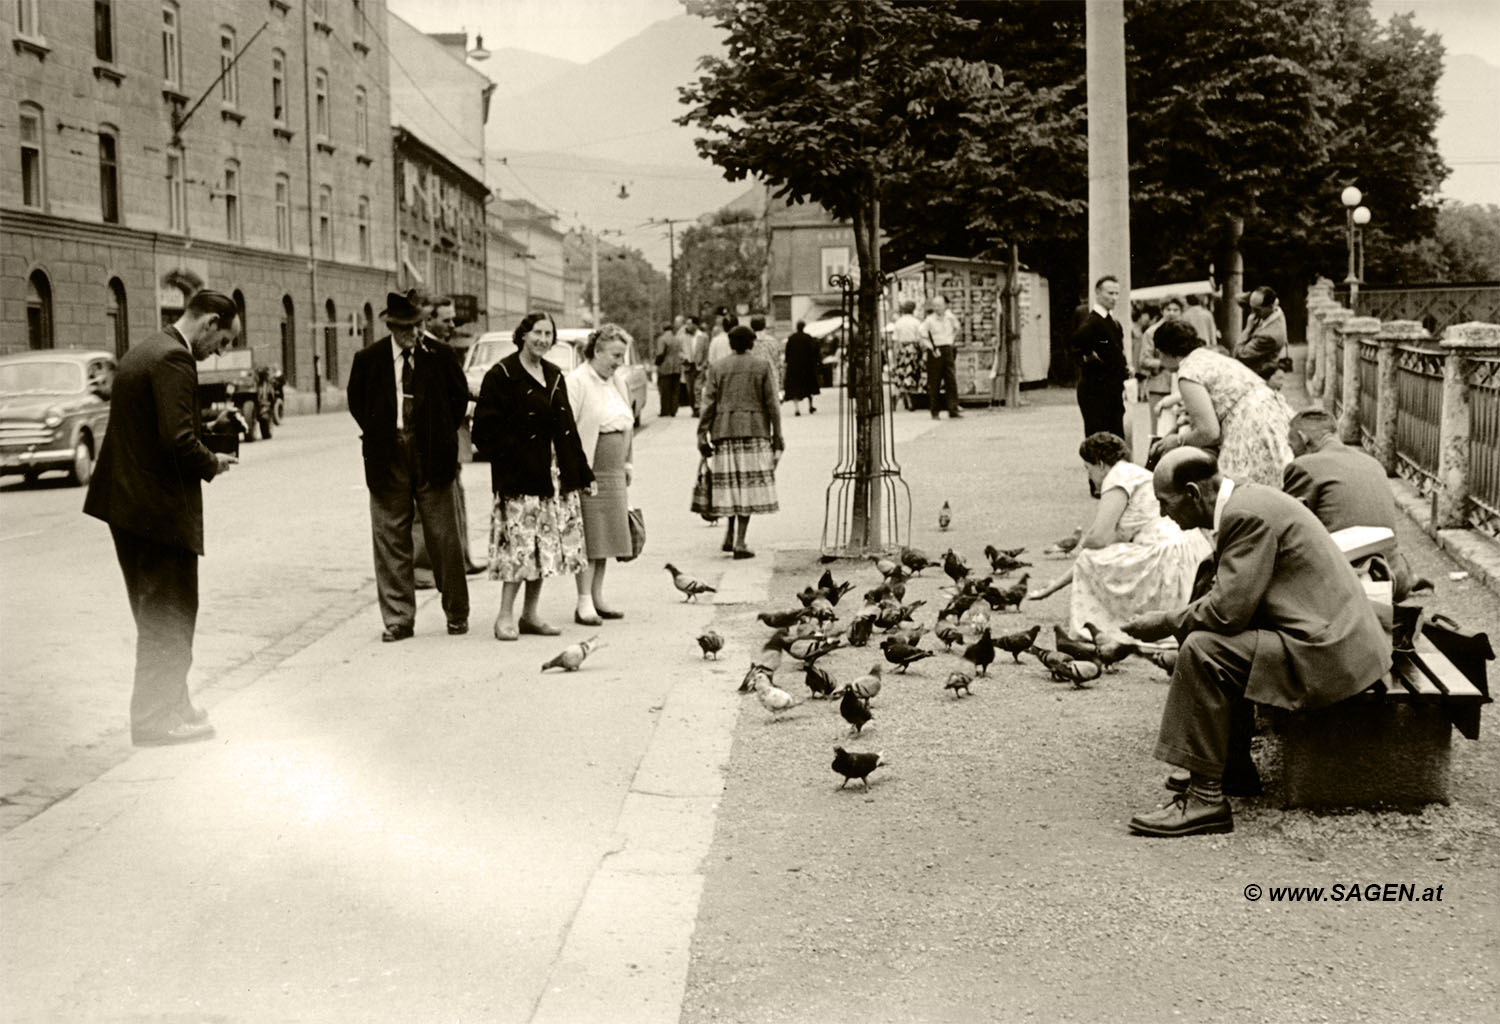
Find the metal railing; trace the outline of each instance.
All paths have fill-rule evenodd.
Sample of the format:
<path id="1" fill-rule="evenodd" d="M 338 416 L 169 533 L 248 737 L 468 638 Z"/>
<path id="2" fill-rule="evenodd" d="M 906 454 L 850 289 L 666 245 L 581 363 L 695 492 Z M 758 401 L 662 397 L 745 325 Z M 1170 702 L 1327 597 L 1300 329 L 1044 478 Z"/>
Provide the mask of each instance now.
<path id="1" fill-rule="evenodd" d="M 1397 345 L 1396 354 L 1397 409 L 1395 438 L 1398 473 L 1424 494 L 1430 493 L 1437 487 L 1440 452 L 1444 354 L 1432 345 Z"/>
<path id="2" fill-rule="evenodd" d="M 1421 323 L 1433 337 L 1439 337 L 1449 325 L 1476 321 L 1491 323 L 1500 322 L 1500 283 L 1492 282 L 1422 285 L 1398 287 L 1366 286 L 1360 289 L 1354 302 L 1354 312 L 1361 316 L 1372 316 L 1383 321 L 1408 320 Z"/>
<path id="3" fill-rule="evenodd" d="M 1469 506 L 1465 513 L 1472 526 L 1492 535 L 1500 536 L 1500 357 L 1477 357 L 1470 360 L 1465 374 L 1470 404 L 1469 485 Z"/>
<path id="4" fill-rule="evenodd" d="M 1378 346 L 1372 342 L 1360 342 L 1359 347 L 1359 375 L 1360 381 L 1358 419 L 1362 446 L 1368 449 L 1375 441 L 1378 392 Z"/>

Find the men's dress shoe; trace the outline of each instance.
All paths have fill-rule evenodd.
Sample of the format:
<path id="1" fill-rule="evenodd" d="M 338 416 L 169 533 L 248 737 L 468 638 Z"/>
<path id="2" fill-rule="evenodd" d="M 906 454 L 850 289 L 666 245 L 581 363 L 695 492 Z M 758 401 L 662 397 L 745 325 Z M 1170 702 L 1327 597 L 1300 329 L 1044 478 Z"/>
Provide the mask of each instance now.
<path id="1" fill-rule="evenodd" d="M 585 616 L 575 610 L 574 620 L 576 624 L 587 626 L 597 626 L 602 625 L 602 619 L 599 615 Z"/>
<path id="2" fill-rule="evenodd" d="M 728 553 L 732 553 L 734 550 L 734 545 L 732 541 L 721 544 L 721 551 Z"/>
<path id="3" fill-rule="evenodd" d="M 596 606 L 596 610 L 599 617 L 604 620 L 619 620 L 624 618 L 625 614 L 619 611 L 602 609 Z"/>
<path id="4" fill-rule="evenodd" d="M 741 548 L 734 549 L 733 558 L 737 560 L 750 559 L 755 557 L 755 554 L 752 550 Z"/>
<path id="5" fill-rule="evenodd" d="M 415 634 L 412 626 L 402 626 L 398 625 L 387 627 L 384 631 L 381 638 L 383 642 L 389 643 L 401 641 L 410 638 Z"/>
<path id="6" fill-rule="evenodd" d="M 562 630 L 543 622 L 532 622 L 521 617 L 518 621 L 518 629 L 521 634 L 548 636 L 559 636 Z"/>
<path id="7" fill-rule="evenodd" d="M 447 623 L 447 631 L 449 635 L 463 635 L 467 633 L 469 629 L 468 620 L 461 620 L 459 621 L 451 621 Z"/>
<path id="8" fill-rule="evenodd" d="M 955 411 L 949 413 L 949 419 L 962 418 L 962 413 Z"/>
<path id="9" fill-rule="evenodd" d="M 135 746 L 166 746 L 204 741 L 214 738 L 216 731 L 213 726 L 205 721 L 200 722 L 182 722 L 168 729 L 154 730 L 133 734 L 132 741 Z"/>
<path id="10" fill-rule="evenodd" d="M 1136 815 L 1129 821 L 1129 828 L 1135 833 L 1148 836 L 1170 838 L 1206 834 L 1233 832 L 1232 812 L 1227 801 L 1207 805 L 1199 803 L 1187 793 L 1176 795 L 1166 806 L 1155 811 Z"/>

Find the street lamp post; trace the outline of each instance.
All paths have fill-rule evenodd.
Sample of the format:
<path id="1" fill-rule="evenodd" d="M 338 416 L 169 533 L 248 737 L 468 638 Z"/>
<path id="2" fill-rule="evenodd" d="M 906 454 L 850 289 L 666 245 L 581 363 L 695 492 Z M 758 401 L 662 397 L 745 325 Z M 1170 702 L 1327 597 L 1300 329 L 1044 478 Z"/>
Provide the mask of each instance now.
<path id="1" fill-rule="evenodd" d="M 1352 185 L 1342 191 L 1341 200 L 1346 209 L 1346 242 L 1348 250 L 1348 272 L 1344 283 L 1349 286 L 1351 311 L 1355 306 L 1363 273 L 1364 257 L 1362 231 L 1371 219 L 1371 211 L 1362 204 L 1362 192 Z"/>

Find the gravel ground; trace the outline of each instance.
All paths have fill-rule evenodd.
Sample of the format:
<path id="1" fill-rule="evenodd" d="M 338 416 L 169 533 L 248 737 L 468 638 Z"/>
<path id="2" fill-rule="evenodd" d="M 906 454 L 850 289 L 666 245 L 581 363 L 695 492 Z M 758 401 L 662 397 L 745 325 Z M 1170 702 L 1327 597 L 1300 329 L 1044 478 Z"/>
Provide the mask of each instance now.
<path id="1" fill-rule="evenodd" d="M 750 696 L 744 701 L 701 906 L 682 1018 L 685 1022 L 1152 1021 L 1472 1021 L 1496 1019 L 1497 884 L 1500 880 L 1500 770 L 1491 711 L 1480 742 L 1453 739 L 1452 804 L 1411 812 L 1316 813 L 1281 808 L 1275 737 L 1255 741 L 1269 790 L 1264 798 L 1235 801 L 1236 831 L 1227 835 L 1153 841 L 1128 834 L 1128 817 L 1163 801 L 1164 766 L 1150 757 L 1168 679 L 1148 662 L 1133 658 L 1086 691 L 1053 682 L 1034 660 L 1002 657 L 962 700 L 941 688 L 957 653 L 924 660 L 905 674 L 889 672 L 863 737 L 851 737 L 833 702 L 809 701 L 775 720 Z M 1043 546 L 1092 514 L 1073 436 L 1025 429 L 1069 395 L 1050 392 L 1028 409 L 977 414 L 934 430 L 899 452 L 916 500 L 914 543 L 936 558 L 950 544 L 975 564 L 984 544 Z M 1454 565 L 1413 528 L 1400 538 L 1417 570 L 1439 582 L 1429 606 L 1492 629 L 1500 620 L 1500 602 L 1480 584 L 1448 582 Z M 1285 904 L 1245 899 L 1246 884 L 1332 886 L 1342 882 L 1443 886 L 1441 902 Z M 723 608 L 717 620 L 734 680 L 766 632 L 748 608 Z M 770 605 L 784 606 L 822 570 L 813 553 L 782 553 L 777 558 Z M 834 745 L 886 753 L 866 792 L 854 784 L 841 791 L 830 767 Z M 996 633 L 1066 620 L 1067 593 L 993 617 Z M 851 679 L 882 658 L 873 647 L 835 652 L 822 662 L 837 679 Z M 918 620 L 932 623 L 946 578 L 930 569 L 909 586 L 908 599 L 927 598 Z M 869 563 L 838 562 L 832 571 L 857 583 L 850 600 L 879 580 Z M 943 535 L 932 525 L 944 496 L 953 504 L 954 529 Z M 801 673 L 783 668 L 777 683 L 802 697 Z M 1048 579 L 1068 563 L 1038 559 L 1033 572 Z M 958 466 L 953 450 L 986 453 Z"/>

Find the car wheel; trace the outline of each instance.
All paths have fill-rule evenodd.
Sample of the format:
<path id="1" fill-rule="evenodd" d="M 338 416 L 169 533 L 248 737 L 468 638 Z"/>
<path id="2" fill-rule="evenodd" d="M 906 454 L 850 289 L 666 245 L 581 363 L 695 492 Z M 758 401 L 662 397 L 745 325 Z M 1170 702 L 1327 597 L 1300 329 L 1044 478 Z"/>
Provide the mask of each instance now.
<path id="1" fill-rule="evenodd" d="M 92 442 L 86 435 L 80 435 L 74 446 L 71 465 L 69 471 L 69 479 L 75 486 L 86 486 L 91 479 L 94 466 L 94 454 Z"/>
<path id="2" fill-rule="evenodd" d="M 276 398 L 271 406 L 271 422 L 276 425 L 280 425 L 283 421 L 285 413 L 284 410 L 284 399 Z"/>
<path id="3" fill-rule="evenodd" d="M 239 411 L 246 424 L 246 429 L 244 441 L 248 443 L 255 440 L 258 420 L 256 413 L 256 402 L 252 399 L 246 399 L 239 405 Z"/>

